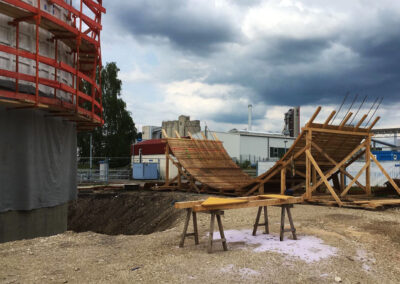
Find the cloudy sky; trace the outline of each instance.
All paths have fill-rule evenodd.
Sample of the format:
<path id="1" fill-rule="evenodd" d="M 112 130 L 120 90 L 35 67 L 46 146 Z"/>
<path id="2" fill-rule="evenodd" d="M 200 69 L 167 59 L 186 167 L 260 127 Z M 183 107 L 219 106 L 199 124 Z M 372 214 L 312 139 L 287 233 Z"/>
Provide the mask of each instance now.
<path id="1" fill-rule="evenodd" d="M 369 97 L 363 107 L 366 113 L 376 98 L 383 96 L 384 100 L 377 114 L 383 117 L 378 127 L 399 127 L 400 113 L 400 1 L 322 0 L 287 1 L 269 0 L 167 0 L 103 1 L 108 13 L 103 16 L 102 49 L 103 63 L 115 61 L 120 69 L 120 77 L 123 82 L 123 97 L 139 129 L 143 125 L 160 125 L 162 120 L 176 119 L 180 114 L 190 115 L 192 119 L 198 119 L 212 129 L 226 131 L 234 127 L 244 130 L 247 126 L 247 104 L 253 104 L 253 129 L 261 131 L 281 131 L 283 127 L 283 115 L 291 106 L 300 105 L 302 124 L 310 117 L 318 104 L 324 106 L 320 116 L 321 120 L 325 119 L 331 110 L 338 107 L 346 93 L 350 92 L 347 102 L 351 103 L 355 95 L 360 94 L 352 109 L 356 111 L 365 95 Z"/>

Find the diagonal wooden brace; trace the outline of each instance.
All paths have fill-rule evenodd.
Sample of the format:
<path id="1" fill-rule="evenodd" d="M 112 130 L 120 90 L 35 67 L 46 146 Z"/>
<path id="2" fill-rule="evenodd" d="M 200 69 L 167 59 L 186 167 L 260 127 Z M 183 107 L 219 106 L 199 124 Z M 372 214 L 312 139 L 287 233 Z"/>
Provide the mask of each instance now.
<path id="1" fill-rule="evenodd" d="M 400 195 L 400 190 L 396 183 L 393 180 L 382 166 L 377 160 L 373 154 L 371 152 L 370 156 L 371 158 L 379 168 L 381 171 L 383 173 L 390 183 L 392 185 L 399 195 Z"/>
<path id="2" fill-rule="evenodd" d="M 307 148 L 306 153 L 306 154 L 320 176 L 322 181 L 323 181 L 330 192 L 331 194 L 334 198 L 339 206 L 342 206 L 343 204 L 339 197 L 337 195 L 334 190 L 331 186 L 328 180 L 329 176 L 325 176 L 321 169 L 320 168 L 311 154 L 311 153 Z"/>
<path id="3" fill-rule="evenodd" d="M 366 142 L 362 143 L 358 146 L 350 153 L 340 162 L 336 164 L 336 166 L 329 171 L 328 172 L 325 176 L 327 178 L 328 178 L 338 171 L 346 162 L 348 160 L 363 147 L 365 147 L 365 143 Z M 316 184 L 312 186 L 311 191 L 312 192 L 317 188 L 323 183 L 324 183 L 323 179 L 321 178 Z"/>
<path id="4" fill-rule="evenodd" d="M 328 160 L 334 165 L 336 166 L 337 164 L 337 162 L 324 151 L 323 151 L 321 147 L 320 147 L 314 142 L 310 142 L 312 143 L 312 147 L 316 149 L 318 151 Z M 342 167 L 340 167 L 339 171 L 343 174 L 347 176 L 352 180 L 354 180 L 355 179 L 355 183 L 366 192 L 366 188 L 363 185 L 349 173 L 346 171 L 344 166 Z M 364 153 L 365 151 L 361 152 Z M 349 165 L 348 163 L 347 167 Z M 357 156 L 359 156 L 358 154 Z M 341 196 L 343 196 L 342 194 Z"/>
<path id="5" fill-rule="evenodd" d="M 365 170 L 370 164 L 370 160 L 369 159 L 358 173 L 348 185 L 341 194 L 340 196 L 342 197 L 345 196 L 352 186 L 357 180 Z"/>

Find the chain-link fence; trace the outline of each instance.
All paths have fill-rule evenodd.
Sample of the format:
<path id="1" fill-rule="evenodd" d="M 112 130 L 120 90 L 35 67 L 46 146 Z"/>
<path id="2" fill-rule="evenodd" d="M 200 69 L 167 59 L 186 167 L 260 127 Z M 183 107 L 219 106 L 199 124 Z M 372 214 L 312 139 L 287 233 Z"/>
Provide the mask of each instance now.
<path id="1" fill-rule="evenodd" d="M 77 165 L 78 169 L 77 174 L 78 183 L 107 183 L 111 181 L 124 180 L 128 180 L 132 177 L 131 164 L 131 158 L 129 157 L 78 157 L 77 161 Z"/>

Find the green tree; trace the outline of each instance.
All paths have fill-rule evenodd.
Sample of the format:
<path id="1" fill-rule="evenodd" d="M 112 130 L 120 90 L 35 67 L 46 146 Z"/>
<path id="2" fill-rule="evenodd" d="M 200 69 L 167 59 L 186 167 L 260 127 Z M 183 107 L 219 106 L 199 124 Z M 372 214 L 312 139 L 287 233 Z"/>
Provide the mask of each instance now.
<path id="1" fill-rule="evenodd" d="M 119 69 L 114 61 L 106 64 L 105 68 L 101 69 L 101 77 L 102 101 L 104 110 L 103 112 L 104 126 L 95 128 L 92 132 L 93 156 L 100 157 L 128 157 L 130 153 L 130 146 L 134 141 L 137 135 L 137 130 L 131 117 L 131 113 L 126 109 L 126 105 L 121 96 L 122 83 L 118 76 Z M 88 157 L 90 154 L 90 132 L 78 133 L 78 141 L 79 155 L 82 157 Z M 84 84 L 83 88 L 90 94 L 90 85 Z M 118 166 L 116 163 L 114 166 Z"/>

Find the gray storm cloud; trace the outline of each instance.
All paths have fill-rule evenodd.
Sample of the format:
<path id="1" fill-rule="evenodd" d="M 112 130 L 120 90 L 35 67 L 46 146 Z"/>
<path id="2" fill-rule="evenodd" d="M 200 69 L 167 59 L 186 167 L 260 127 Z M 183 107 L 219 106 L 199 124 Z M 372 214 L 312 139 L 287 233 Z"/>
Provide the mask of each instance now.
<path id="1" fill-rule="evenodd" d="M 284 1 L 249 1 L 222 1 L 224 5 L 218 5 L 217 1 L 186 1 L 182 0 L 166 1 L 149 0 L 145 1 L 112 1 L 107 8 L 112 18 L 112 25 L 124 30 L 140 44 L 160 44 L 160 55 L 180 57 L 203 63 L 206 67 L 200 81 L 209 84 L 237 85 L 249 90 L 250 101 L 273 105 L 339 104 L 346 92 L 357 93 L 371 97 L 385 96 L 385 102 L 399 102 L 400 74 L 400 5 L 390 0 L 363 6 L 360 0 L 348 5 L 348 1 Z M 249 36 L 246 32 L 243 23 L 249 11 L 268 8 L 269 2 L 278 11 L 289 11 L 288 22 L 296 18 L 298 24 L 286 26 L 284 18 L 278 19 L 277 27 L 268 26 L 269 18 L 264 19 L 267 30 L 261 24 L 254 36 Z M 245 120 L 245 115 L 225 114 L 218 119 L 225 121 L 229 120 L 240 121 Z M 334 25 L 330 23 L 336 16 L 337 20 Z M 182 70 L 181 79 L 188 70 Z M 233 93 L 232 97 L 244 95 Z M 290 7 L 284 6 L 288 2 Z"/>

